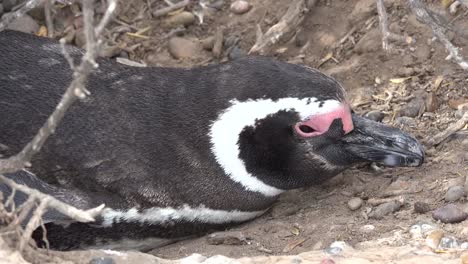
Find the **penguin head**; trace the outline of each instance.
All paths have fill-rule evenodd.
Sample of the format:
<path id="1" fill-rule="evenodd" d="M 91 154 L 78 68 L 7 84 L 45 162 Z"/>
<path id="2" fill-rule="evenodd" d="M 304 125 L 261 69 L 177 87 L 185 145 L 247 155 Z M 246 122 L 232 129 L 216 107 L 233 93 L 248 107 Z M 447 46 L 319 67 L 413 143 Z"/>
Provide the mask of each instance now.
<path id="1" fill-rule="evenodd" d="M 376 162 L 390 166 L 419 166 L 423 161 L 423 150 L 418 141 L 403 131 L 355 115 L 346 101 L 344 89 L 336 80 L 318 71 L 295 65 L 288 87 L 284 87 L 281 91 L 273 90 L 269 98 L 267 91 L 265 96 L 232 100 L 229 107 L 221 113 L 211 127 L 212 148 L 218 162 L 229 177 L 251 191 L 256 191 L 268 196 L 274 196 L 285 190 L 303 187 L 329 179 L 356 163 L 363 162 Z M 271 75 L 270 83 L 286 83 L 279 79 Z"/>

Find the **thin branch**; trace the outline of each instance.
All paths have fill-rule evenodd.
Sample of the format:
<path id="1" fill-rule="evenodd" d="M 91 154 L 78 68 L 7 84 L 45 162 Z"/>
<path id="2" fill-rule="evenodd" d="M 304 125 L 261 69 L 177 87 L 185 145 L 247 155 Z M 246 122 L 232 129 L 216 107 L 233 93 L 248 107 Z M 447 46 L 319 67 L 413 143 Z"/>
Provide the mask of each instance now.
<path id="1" fill-rule="evenodd" d="M 0 174 L 0 182 L 6 184 L 11 188 L 23 192 L 29 196 L 28 201 L 24 203 L 27 209 L 28 204 L 31 204 L 31 201 L 35 199 L 41 201 L 45 199 L 49 200 L 48 205 L 52 208 L 65 215 L 71 218 L 81 222 L 90 222 L 95 221 L 95 217 L 99 215 L 104 207 L 103 204 L 95 208 L 90 209 L 85 211 L 78 209 L 52 197 L 46 194 L 44 194 L 36 190 L 23 185 L 18 184 L 12 180 Z"/>
<path id="2" fill-rule="evenodd" d="M 0 23 L 0 31 L 3 31 L 9 24 L 29 11 L 37 7 L 42 4 L 45 0 L 29 0 L 19 9 L 14 12 L 9 13 L 4 15 L 1 20 Z"/>
<path id="3" fill-rule="evenodd" d="M 257 26 L 257 38 L 256 42 L 250 50 L 249 54 L 257 53 L 260 54 L 264 54 L 267 48 L 281 41 L 285 41 L 288 37 L 292 37 L 294 32 L 302 22 L 305 18 L 305 14 L 309 12 L 309 8 L 305 0 L 295 0 L 290 4 L 288 9 L 278 23 L 274 25 L 264 34 L 258 35 L 259 31 Z"/>
<path id="4" fill-rule="evenodd" d="M 431 138 L 428 142 L 428 144 L 432 146 L 437 145 L 444 141 L 445 140 L 449 137 L 465 127 L 468 123 L 468 111 L 466 112 L 465 112 L 461 119 L 460 119 L 456 122 L 452 124 L 445 130 L 437 134 Z"/>
<path id="5" fill-rule="evenodd" d="M 26 217 L 27 217 L 34 206 L 35 197 L 31 196 L 29 196 L 27 200 L 22 204 L 18 207 L 17 212 L 19 213 L 17 218 L 12 222 L 14 225 L 21 224 Z M 10 186 L 13 189 L 17 189 L 15 188 L 14 188 Z"/>
<path id="6" fill-rule="evenodd" d="M 52 15 L 52 0 L 47 0 L 45 1 L 44 12 L 46 20 L 47 30 L 49 39 L 50 38 L 54 38 L 55 32 Z"/>
<path id="7" fill-rule="evenodd" d="M 98 25 L 95 30 L 95 34 L 96 36 L 100 36 L 102 33 L 105 27 L 109 22 L 112 18 L 114 13 L 117 6 L 117 0 L 113 0 L 109 1 L 108 7 L 103 17 Z"/>
<path id="8" fill-rule="evenodd" d="M 46 210 L 50 200 L 49 199 L 51 198 L 47 197 L 42 200 L 41 201 L 39 205 L 34 212 L 32 217 L 29 221 L 24 231 L 20 240 L 19 247 L 19 251 L 22 252 L 26 243 L 28 243 L 31 237 L 32 233 L 40 222 L 41 219 Z"/>
<path id="9" fill-rule="evenodd" d="M 412 38 L 408 36 L 403 36 L 389 31 L 388 24 L 388 18 L 386 10 L 384 3 L 384 0 L 376 0 L 378 15 L 379 13 L 379 23 L 381 27 L 382 37 L 382 46 L 384 50 L 389 50 L 390 48 L 388 41 L 391 40 L 409 44 L 413 42 Z"/>
<path id="10" fill-rule="evenodd" d="M 175 10 L 180 9 L 190 4 L 190 0 L 183 0 L 183 1 L 176 3 L 164 8 L 157 10 L 153 12 L 153 16 L 156 18 L 166 15 L 171 12 Z"/>
<path id="11" fill-rule="evenodd" d="M 384 50 L 388 50 L 389 46 L 388 45 L 388 37 L 389 33 L 388 26 L 388 20 L 385 6 L 383 0 L 376 0 L 378 15 L 379 13 L 379 22 L 381 27 L 382 35 L 382 46 Z"/>
<path id="12" fill-rule="evenodd" d="M 71 70 L 75 71 L 75 65 L 73 59 L 69 53 L 66 48 L 66 42 L 65 38 L 61 38 L 59 42 L 60 42 L 61 49 L 62 53 L 67 61 L 69 65 Z"/>
<path id="13" fill-rule="evenodd" d="M 447 59 L 451 59 L 456 62 L 459 66 L 465 70 L 468 70 L 468 62 L 461 56 L 457 47 L 453 45 L 445 34 L 446 29 L 454 31 L 452 29 L 439 20 L 442 20 L 433 12 L 429 10 L 418 0 L 408 0 L 410 6 L 413 12 L 416 16 L 419 21 L 427 25 L 432 29 L 433 33 L 440 42 L 444 45 L 446 49 L 449 53 Z M 457 30 L 455 31 L 459 33 L 464 33 Z"/>

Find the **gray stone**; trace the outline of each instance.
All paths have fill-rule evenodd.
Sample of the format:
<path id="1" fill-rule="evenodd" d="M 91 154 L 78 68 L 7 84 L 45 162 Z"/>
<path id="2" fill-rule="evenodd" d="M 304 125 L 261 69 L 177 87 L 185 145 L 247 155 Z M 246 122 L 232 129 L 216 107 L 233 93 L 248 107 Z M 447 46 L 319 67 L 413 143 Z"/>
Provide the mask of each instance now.
<path id="1" fill-rule="evenodd" d="M 25 15 L 21 16 L 12 22 L 7 26 L 7 29 L 18 31 L 26 33 L 33 34 L 37 33 L 39 30 L 39 26 L 37 22 L 27 14 L 23 14 Z"/>
<path id="2" fill-rule="evenodd" d="M 374 219 L 381 219 L 385 216 L 389 214 L 398 211 L 401 207 L 402 205 L 403 204 L 398 201 L 392 201 L 380 205 L 374 210 L 369 214 L 369 218 Z"/>
<path id="3" fill-rule="evenodd" d="M 191 40 L 178 37 L 174 37 L 169 40 L 168 45 L 168 49 L 170 54 L 176 59 L 193 58 L 195 55 L 197 51 L 198 47 L 197 43 Z"/>
<path id="4" fill-rule="evenodd" d="M 402 107 L 399 111 L 400 116 L 415 117 L 419 115 L 424 108 L 425 106 L 425 100 L 422 98 L 417 97 L 412 100 L 407 104 Z"/>
<path id="5" fill-rule="evenodd" d="M 447 191 L 444 198 L 447 202 L 453 202 L 458 200 L 464 196 L 465 195 L 465 191 L 463 186 L 451 186 Z"/>
<path id="6" fill-rule="evenodd" d="M 378 122 L 382 122 L 385 116 L 385 114 L 379 111 L 375 110 L 374 110 L 365 114 L 365 117 L 374 121 Z"/>
<path id="7" fill-rule="evenodd" d="M 459 244 L 456 238 L 452 237 L 444 237 L 440 240 L 439 247 L 439 248 L 446 249 L 454 249 L 459 247 Z"/>
<path id="8" fill-rule="evenodd" d="M 464 212 L 454 204 L 449 204 L 445 206 L 437 209 L 432 213 L 432 217 L 436 220 L 439 220 L 444 223 L 456 223 L 464 221 L 468 216 L 468 214 Z"/>
<path id="9" fill-rule="evenodd" d="M 231 4 L 230 9 L 234 14 L 243 14 L 249 11 L 251 8 L 252 7 L 250 3 L 244 0 L 236 0 Z"/>
<path id="10" fill-rule="evenodd" d="M 185 11 L 182 12 L 170 17 L 164 21 L 164 24 L 169 27 L 186 26 L 188 26 L 194 23 L 195 21 L 195 17 L 192 13 Z"/>
<path id="11" fill-rule="evenodd" d="M 362 199 L 358 197 L 353 197 L 355 198 L 350 199 L 347 204 L 348 204 L 348 206 L 350 210 L 354 211 L 358 209 L 362 206 L 363 202 L 363 200 Z"/>

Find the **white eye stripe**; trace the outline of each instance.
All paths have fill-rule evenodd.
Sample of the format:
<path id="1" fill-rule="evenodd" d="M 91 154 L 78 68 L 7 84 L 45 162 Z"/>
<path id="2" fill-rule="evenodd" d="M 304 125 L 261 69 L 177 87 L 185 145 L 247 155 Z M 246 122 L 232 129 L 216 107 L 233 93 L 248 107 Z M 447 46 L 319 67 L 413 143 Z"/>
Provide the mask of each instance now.
<path id="1" fill-rule="evenodd" d="M 239 135 L 245 127 L 255 125 L 256 120 L 262 119 L 281 110 L 287 110 L 291 109 L 299 113 L 301 119 L 305 119 L 313 115 L 327 113 L 333 111 L 339 107 L 342 103 L 337 100 L 333 100 L 319 101 L 315 98 L 282 98 L 275 101 L 270 99 L 252 100 L 241 102 L 235 100 L 231 101 L 231 106 L 219 115 L 218 119 L 213 123 L 209 134 L 212 146 L 212 151 L 217 161 L 223 169 L 226 174 L 234 181 L 239 183 L 247 190 L 254 192 L 258 192 L 266 196 L 275 196 L 285 191 L 266 184 L 247 171 L 244 163 L 239 157 L 240 150 L 238 145 Z"/>

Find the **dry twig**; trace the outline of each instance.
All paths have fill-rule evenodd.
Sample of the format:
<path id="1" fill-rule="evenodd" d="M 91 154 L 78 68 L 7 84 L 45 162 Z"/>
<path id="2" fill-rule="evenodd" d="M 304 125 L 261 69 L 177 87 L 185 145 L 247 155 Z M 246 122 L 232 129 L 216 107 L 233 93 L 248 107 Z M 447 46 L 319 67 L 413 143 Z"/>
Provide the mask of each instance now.
<path id="1" fill-rule="evenodd" d="M 24 185 L 18 184 L 12 180 L 0 174 L 0 182 L 8 185 L 11 189 L 22 192 L 29 195 L 28 201 L 22 204 L 27 208 L 32 203 L 30 202 L 35 200 L 39 201 L 48 200 L 49 207 L 53 208 L 59 212 L 70 217 L 71 218 L 81 222 L 90 222 L 94 221 L 96 216 L 99 215 L 104 207 L 104 205 L 99 206 L 85 211 L 78 209 L 56 199 L 46 194 L 44 194 L 34 189 L 28 187 Z M 23 207 L 21 210 L 22 212 L 26 211 L 26 215 L 30 210 L 25 210 Z M 19 217 L 20 223 L 22 220 L 21 214 Z"/>
<path id="2" fill-rule="evenodd" d="M 259 29 L 259 25 L 257 28 L 257 38 L 256 42 L 250 50 L 249 54 L 257 53 L 260 54 L 264 54 L 267 48 L 281 41 L 285 41 L 292 36 L 294 32 L 298 27 L 300 23 L 304 20 L 305 15 L 309 10 L 307 4 L 305 0 L 294 0 L 290 5 L 288 9 L 278 23 L 274 25 L 263 35 Z"/>
<path id="3" fill-rule="evenodd" d="M 54 38 L 55 32 L 52 15 L 52 1 L 54 0 L 46 0 L 45 3 L 44 10 L 46 21 L 48 37 L 50 38 Z"/>
<path id="4" fill-rule="evenodd" d="M 388 41 L 391 40 L 397 41 L 410 44 L 413 41 L 411 37 L 407 37 L 396 34 L 389 31 L 388 24 L 388 19 L 385 6 L 383 0 L 376 0 L 378 15 L 379 13 L 379 22 L 381 27 L 382 35 L 382 46 L 384 50 L 389 50 L 390 48 Z"/>
<path id="5" fill-rule="evenodd" d="M 153 15 L 155 18 L 163 16 L 168 14 L 169 13 L 178 9 L 180 9 L 190 4 L 190 0 L 183 0 L 183 1 L 170 5 L 167 7 L 157 10 L 153 12 Z"/>
<path id="6" fill-rule="evenodd" d="M 445 130 L 437 134 L 433 137 L 427 142 L 430 146 L 434 146 L 439 144 L 457 132 L 465 127 L 468 122 L 468 111 L 466 111 L 462 117 L 461 119 L 460 119 L 456 122 L 452 124 Z"/>
<path id="7" fill-rule="evenodd" d="M 429 10 L 418 0 L 408 0 L 410 6 L 413 12 L 416 16 L 419 21 L 427 25 L 432 29 L 433 33 L 438 40 L 444 45 L 446 49 L 449 53 L 448 59 L 452 59 L 461 67 L 465 70 L 468 70 L 468 62 L 461 56 L 457 47 L 453 45 L 445 34 L 445 30 L 450 30 L 455 31 L 452 29 L 443 22 L 441 20 L 438 15 L 433 12 Z M 458 30 L 454 30 L 458 33 L 463 33 Z"/>

